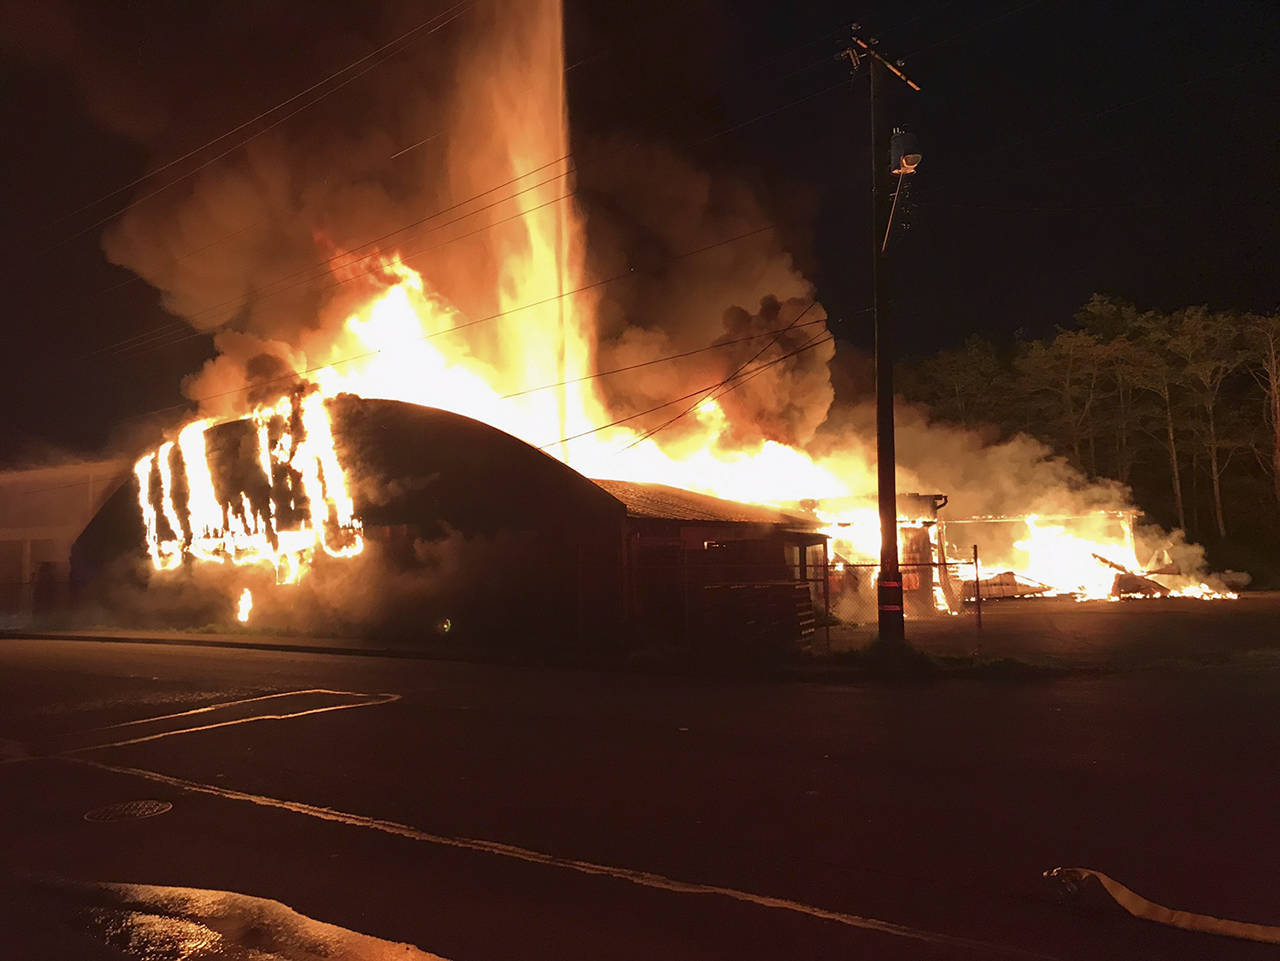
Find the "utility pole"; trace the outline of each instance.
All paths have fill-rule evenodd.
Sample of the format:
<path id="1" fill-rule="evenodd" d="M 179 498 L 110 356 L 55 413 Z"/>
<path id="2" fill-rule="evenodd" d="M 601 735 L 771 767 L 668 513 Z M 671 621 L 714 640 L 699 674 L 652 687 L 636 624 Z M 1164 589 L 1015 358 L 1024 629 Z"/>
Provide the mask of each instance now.
<path id="1" fill-rule="evenodd" d="M 855 24 L 852 45 L 843 52 L 856 71 L 864 60 L 869 72 L 872 185 L 871 249 L 873 261 L 873 315 L 875 343 L 878 505 L 881 541 L 878 586 L 878 630 L 881 641 L 905 642 L 904 603 L 898 544 L 893 371 L 894 356 L 889 315 L 887 241 L 890 224 L 886 209 L 889 192 L 890 159 L 889 155 L 890 131 L 883 121 L 884 112 L 879 91 L 887 71 L 917 92 L 921 88 L 874 49 L 875 41 L 863 40 Z M 900 189 L 902 176 L 919 162 L 919 154 L 911 154 L 912 161 L 897 163 Z"/>

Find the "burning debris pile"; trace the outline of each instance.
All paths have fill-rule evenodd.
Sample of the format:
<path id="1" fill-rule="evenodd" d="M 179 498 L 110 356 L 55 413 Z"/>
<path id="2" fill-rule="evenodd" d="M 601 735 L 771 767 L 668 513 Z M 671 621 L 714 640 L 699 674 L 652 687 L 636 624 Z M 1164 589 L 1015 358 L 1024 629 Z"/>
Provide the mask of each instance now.
<path id="1" fill-rule="evenodd" d="M 1192 573 L 1183 572 L 1170 558 L 1168 537 L 1155 550 L 1147 549 L 1148 563 L 1140 562 L 1135 511 L 1099 511 L 1084 515 L 1049 517 L 982 517 L 947 521 L 946 536 L 961 541 L 970 538 L 987 544 L 985 561 L 979 558 L 976 581 L 971 566 L 964 586 L 965 596 L 972 599 L 979 591 L 984 598 L 1069 596 L 1079 601 L 1177 597 L 1211 600 L 1234 599 L 1237 595 L 1222 585 L 1214 588 Z M 991 528 L 1006 530 L 992 536 Z"/>

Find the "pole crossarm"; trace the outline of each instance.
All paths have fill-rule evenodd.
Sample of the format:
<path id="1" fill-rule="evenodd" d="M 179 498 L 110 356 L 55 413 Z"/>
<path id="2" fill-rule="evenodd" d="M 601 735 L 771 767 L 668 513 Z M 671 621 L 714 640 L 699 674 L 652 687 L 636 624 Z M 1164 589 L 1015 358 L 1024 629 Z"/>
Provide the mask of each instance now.
<path id="1" fill-rule="evenodd" d="M 866 41 L 855 33 L 852 37 L 854 44 L 861 48 L 863 54 L 874 59 L 909 86 L 913 91 L 921 92 L 920 86 L 906 75 L 904 71 L 897 65 L 884 58 L 878 51 L 874 49 L 873 42 Z M 853 54 L 852 59 L 856 68 L 856 53 L 850 49 L 849 53 Z"/>

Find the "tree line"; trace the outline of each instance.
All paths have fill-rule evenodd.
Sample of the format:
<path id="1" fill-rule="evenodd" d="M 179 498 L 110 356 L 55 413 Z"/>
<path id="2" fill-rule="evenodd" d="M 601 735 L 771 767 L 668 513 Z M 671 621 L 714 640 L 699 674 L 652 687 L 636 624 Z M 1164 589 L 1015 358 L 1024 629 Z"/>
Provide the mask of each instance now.
<path id="1" fill-rule="evenodd" d="M 1075 323 L 1043 339 L 1016 338 L 1011 345 L 997 345 L 975 334 L 961 345 L 904 365 L 898 379 L 905 397 L 929 406 L 936 418 L 970 428 L 1008 434 L 1021 431 L 1037 437 L 1091 478 L 1112 478 L 1130 486 L 1147 512 L 1228 554 L 1232 543 L 1260 549 L 1280 531 L 1280 315 L 1214 311 L 1200 305 L 1170 312 L 1144 311 L 1117 299 L 1096 295 L 1075 315 Z"/>

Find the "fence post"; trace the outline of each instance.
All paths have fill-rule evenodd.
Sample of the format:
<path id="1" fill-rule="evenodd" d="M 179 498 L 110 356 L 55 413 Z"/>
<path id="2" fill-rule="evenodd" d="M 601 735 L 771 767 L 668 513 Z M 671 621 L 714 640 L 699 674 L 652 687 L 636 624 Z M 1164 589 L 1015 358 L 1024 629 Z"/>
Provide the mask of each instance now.
<path id="1" fill-rule="evenodd" d="M 981 582 L 979 562 L 979 555 L 978 544 L 973 544 L 973 560 L 974 570 L 976 621 L 978 636 L 977 644 L 980 652 L 982 626 L 982 613 Z"/>
<path id="2" fill-rule="evenodd" d="M 822 543 L 824 552 L 823 575 L 824 615 L 825 647 L 825 652 L 828 656 L 831 652 L 830 635 L 831 618 L 830 595 L 830 578 L 829 545 L 828 540 L 824 538 Z"/>

